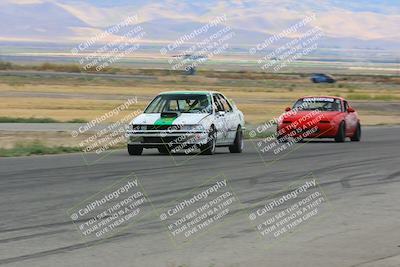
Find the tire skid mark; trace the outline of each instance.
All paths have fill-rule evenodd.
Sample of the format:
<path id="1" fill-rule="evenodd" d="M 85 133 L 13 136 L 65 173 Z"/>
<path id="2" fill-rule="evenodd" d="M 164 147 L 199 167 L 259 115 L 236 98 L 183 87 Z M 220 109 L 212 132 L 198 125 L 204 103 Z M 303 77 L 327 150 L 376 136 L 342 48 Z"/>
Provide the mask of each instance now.
<path id="1" fill-rule="evenodd" d="M 367 261 L 352 265 L 349 267 L 356 267 L 361 266 L 372 263 L 376 262 L 377 264 L 380 261 L 385 260 L 387 259 L 396 257 L 400 255 L 399 253 L 395 253 L 397 254 L 392 254 L 387 256 L 381 257 Z"/>
<path id="2" fill-rule="evenodd" d="M 54 249 L 48 250 L 43 251 L 30 254 L 2 259 L 0 259 L 0 265 L 17 262 L 54 255 L 57 254 L 64 253 L 80 249 L 83 249 L 103 244 L 120 240 L 125 240 L 131 238 L 139 237 L 148 234 L 159 234 L 164 233 L 164 229 L 162 223 L 158 221 L 151 221 L 149 222 L 142 222 L 138 227 L 145 230 L 153 229 L 153 231 L 146 233 L 130 232 L 122 233 L 100 240 L 95 240 L 82 243 L 75 244 Z"/>
<path id="3" fill-rule="evenodd" d="M 48 224 L 44 224 L 29 226 L 22 227 L 16 228 L 0 229 L 0 233 L 3 233 L 12 232 L 25 230 L 36 229 L 54 227 L 70 225 L 72 224 L 71 221 L 67 221 L 65 222 L 60 222 Z M 84 222 L 82 221 L 76 220 L 78 221 L 76 222 Z"/>
<path id="4" fill-rule="evenodd" d="M 260 202 L 267 200 L 265 196 L 262 196 L 262 197 L 251 199 L 253 200 L 243 201 L 241 202 L 244 204 L 252 204 Z M 325 187 L 331 185 L 340 184 L 343 182 L 340 180 L 335 180 L 337 181 L 322 182 L 319 184 L 321 187 Z M 372 185 L 376 185 L 383 184 L 382 182 L 371 182 L 371 183 L 359 185 L 351 186 L 354 187 L 359 187 Z M 360 180 L 364 180 L 366 178 L 362 177 L 361 178 L 351 179 L 354 181 Z M 400 182 L 400 181 L 392 181 L 395 182 Z M 260 204 L 260 208 L 262 205 L 263 204 Z M 386 182 L 384 183 L 388 183 L 390 182 Z M 286 191 L 289 192 L 291 191 Z"/>
<path id="5" fill-rule="evenodd" d="M 15 241 L 25 240 L 43 236 L 47 236 L 57 234 L 72 231 L 70 230 L 64 229 L 62 230 L 57 230 L 40 233 L 38 233 L 27 235 L 20 236 L 9 238 L 4 239 L 0 239 L 0 244 L 3 243 L 7 243 Z"/>
<path id="6" fill-rule="evenodd" d="M 394 178 L 400 177 L 400 171 L 397 171 L 389 175 L 384 178 L 380 179 L 381 180 L 385 180 L 383 181 L 389 180 L 396 179 Z"/>
<path id="7" fill-rule="evenodd" d="M 14 257 L 2 259 L 0 259 L 0 265 L 5 264 L 23 261 L 42 257 L 49 256 L 57 254 L 69 252 L 80 249 L 85 248 L 87 248 L 102 244 L 116 240 L 118 240 L 131 235 L 133 236 L 137 236 L 139 234 L 128 233 L 124 233 L 126 234 L 120 234 L 106 239 L 105 238 L 103 242 L 99 242 L 98 240 L 90 241 L 84 243 L 80 243 L 68 246 L 66 246 L 50 250 L 47 250 L 30 254 Z"/>

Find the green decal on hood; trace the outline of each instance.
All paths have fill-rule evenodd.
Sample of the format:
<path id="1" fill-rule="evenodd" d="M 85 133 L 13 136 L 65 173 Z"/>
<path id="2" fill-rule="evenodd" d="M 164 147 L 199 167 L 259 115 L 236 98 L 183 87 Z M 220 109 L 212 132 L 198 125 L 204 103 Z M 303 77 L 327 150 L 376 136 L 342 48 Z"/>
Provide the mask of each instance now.
<path id="1" fill-rule="evenodd" d="M 172 125 L 172 123 L 178 118 L 176 117 L 168 117 L 162 118 L 163 117 L 159 118 L 156 122 L 155 120 L 154 125 L 160 126 L 161 125 Z"/>

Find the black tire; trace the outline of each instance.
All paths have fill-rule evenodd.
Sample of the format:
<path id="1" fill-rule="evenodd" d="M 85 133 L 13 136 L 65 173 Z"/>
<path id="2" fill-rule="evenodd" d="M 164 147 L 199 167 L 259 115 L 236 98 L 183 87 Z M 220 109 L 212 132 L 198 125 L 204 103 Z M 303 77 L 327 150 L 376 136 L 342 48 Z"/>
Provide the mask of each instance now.
<path id="1" fill-rule="evenodd" d="M 158 150 L 160 154 L 170 154 L 170 149 L 169 149 L 166 147 L 158 147 Z"/>
<path id="2" fill-rule="evenodd" d="M 287 138 L 284 136 L 278 135 L 276 138 L 277 142 L 280 143 L 286 143 L 287 142 Z"/>
<path id="3" fill-rule="evenodd" d="M 342 121 L 339 126 L 338 131 L 335 137 L 335 141 L 338 142 L 345 142 L 346 134 L 345 125 L 346 124 Z"/>
<path id="4" fill-rule="evenodd" d="M 238 128 L 236 132 L 236 136 L 233 145 L 229 146 L 229 151 L 232 153 L 242 153 L 244 146 L 243 136 L 243 132 L 240 125 Z"/>
<path id="5" fill-rule="evenodd" d="M 212 155 L 215 153 L 216 145 L 216 135 L 217 137 L 216 131 L 214 126 L 211 126 L 210 131 L 209 129 L 208 142 L 204 145 L 200 146 L 202 156 L 203 155 Z"/>
<path id="6" fill-rule="evenodd" d="M 357 123 L 357 126 L 355 131 L 352 137 L 351 136 L 351 141 L 358 142 L 361 140 L 361 127 L 360 123 Z"/>
<path id="7" fill-rule="evenodd" d="M 128 144 L 127 147 L 129 155 L 141 155 L 143 151 L 143 147 L 138 145 L 132 145 Z"/>

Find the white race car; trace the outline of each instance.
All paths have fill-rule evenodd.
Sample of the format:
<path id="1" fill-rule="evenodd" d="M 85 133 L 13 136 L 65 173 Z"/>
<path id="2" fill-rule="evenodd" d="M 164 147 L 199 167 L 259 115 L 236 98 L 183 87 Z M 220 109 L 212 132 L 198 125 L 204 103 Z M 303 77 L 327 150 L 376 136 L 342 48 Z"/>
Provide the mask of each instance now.
<path id="1" fill-rule="evenodd" d="M 168 154 L 182 151 L 187 154 L 191 153 L 196 149 L 200 149 L 201 153 L 210 155 L 214 154 L 216 147 L 229 147 L 230 153 L 241 153 L 244 145 L 243 141 L 244 119 L 243 113 L 221 93 L 210 91 L 175 91 L 171 92 L 164 92 L 155 97 L 146 108 L 143 113 L 135 118 L 130 122 L 127 134 L 128 143 L 127 147 L 130 155 L 141 155 L 144 148 L 157 148 L 161 154 Z"/>

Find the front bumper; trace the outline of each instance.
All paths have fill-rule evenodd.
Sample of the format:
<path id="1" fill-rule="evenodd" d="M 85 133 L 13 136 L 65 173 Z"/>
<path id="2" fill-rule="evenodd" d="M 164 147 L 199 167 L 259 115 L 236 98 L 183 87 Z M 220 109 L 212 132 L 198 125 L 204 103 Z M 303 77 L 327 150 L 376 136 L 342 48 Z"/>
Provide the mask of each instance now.
<path id="1" fill-rule="evenodd" d="M 277 129 L 278 133 L 278 136 L 287 136 L 295 138 L 331 138 L 336 136 L 337 132 L 337 127 L 330 123 L 318 123 L 314 125 L 309 127 L 302 127 L 302 126 L 295 128 L 293 128 L 284 124 L 280 124 Z"/>
<path id="2" fill-rule="evenodd" d="M 195 145 L 205 145 L 208 141 L 208 136 L 209 136 L 207 131 L 188 131 L 178 130 L 169 132 L 153 130 L 128 130 L 126 134 L 127 139 L 127 143 L 133 145 L 140 145 L 146 148 L 168 147 L 172 149 L 173 148 L 178 146 L 185 147 L 189 147 Z"/>

